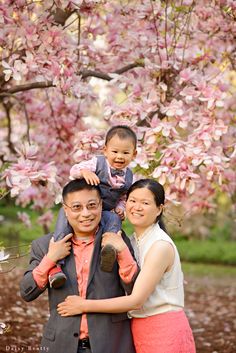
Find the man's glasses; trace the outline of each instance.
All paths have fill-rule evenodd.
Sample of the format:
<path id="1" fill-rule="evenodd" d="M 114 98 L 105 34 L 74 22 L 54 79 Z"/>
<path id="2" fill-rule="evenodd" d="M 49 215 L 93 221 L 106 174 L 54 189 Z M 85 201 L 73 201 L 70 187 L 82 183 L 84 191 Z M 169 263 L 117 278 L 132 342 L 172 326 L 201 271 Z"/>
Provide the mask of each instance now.
<path id="1" fill-rule="evenodd" d="M 82 211 L 85 206 L 88 211 L 93 211 L 97 210 L 101 202 L 102 201 L 91 201 L 93 202 L 89 202 L 88 204 L 84 206 L 82 204 L 76 203 L 78 204 L 72 204 L 74 205 L 70 206 L 65 203 L 63 204 L 70 208 L 72 212 L 77 213 L 83 212 Z"/>

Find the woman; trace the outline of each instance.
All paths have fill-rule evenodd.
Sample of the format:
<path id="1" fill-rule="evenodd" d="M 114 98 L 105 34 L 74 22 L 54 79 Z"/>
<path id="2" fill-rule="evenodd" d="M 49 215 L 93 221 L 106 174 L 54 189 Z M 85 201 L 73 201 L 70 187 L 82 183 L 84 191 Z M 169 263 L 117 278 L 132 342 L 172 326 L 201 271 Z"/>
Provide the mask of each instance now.
<path id="1" fill-rule="evenodd" d="M 58 312 L 63 316 L 75 315 L 84 312 L 110 312 L 114 313 L 128 311 L 132 321 L 132 330 L 136 351 L 138 353 L 195 353 L 195 346 L 191 329 L 183 309 L 184 303 L 183 276 L 178 252 L 171 238 L 166 234 L 164 225 L 161 219 L 165 196 L 163 186 L 152 179 L 142 179 L 134 183 L 128 191 L 126 209 L 127 216 L 135 231 L 132 240 L 132 244 L 141 269 L 134 286 L 132 294 L 124 297 L 100 300 L 86 300 L 76 296 L 70 297 L 70 301 L 66 301 L 58 305 Z M 118 252 L 125 248 L 125 244 L 120 236 L 109 233 L 104 236 L 104 244 L 109 243 L 116 247 Z"/>

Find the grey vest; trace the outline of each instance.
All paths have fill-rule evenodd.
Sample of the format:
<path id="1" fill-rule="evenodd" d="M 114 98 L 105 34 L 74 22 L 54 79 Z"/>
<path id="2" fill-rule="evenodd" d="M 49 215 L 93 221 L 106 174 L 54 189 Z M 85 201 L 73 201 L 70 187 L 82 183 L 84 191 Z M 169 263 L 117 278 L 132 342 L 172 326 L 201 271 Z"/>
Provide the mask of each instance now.
<path id="1" fill-rule="evenodd" d="M 100 181 L 99 187 L 101 191 L 103 203 L 103 210 L 107 210 L 109 211 L 115 208 L 120 198 L 123 194 L 125 194 L 132 184 L 133 179 L 133 175 L 132 171 L 128 168 L 127 168 L 125 176 L 125 184 L 120 188 L 116 188 L 112 187 L 109 183 L 109 177 L 107 163 L 105 157 L 102 155 L 98 156 L 97 157 L 97 164 L 95 174 L 99 177 Z"/>

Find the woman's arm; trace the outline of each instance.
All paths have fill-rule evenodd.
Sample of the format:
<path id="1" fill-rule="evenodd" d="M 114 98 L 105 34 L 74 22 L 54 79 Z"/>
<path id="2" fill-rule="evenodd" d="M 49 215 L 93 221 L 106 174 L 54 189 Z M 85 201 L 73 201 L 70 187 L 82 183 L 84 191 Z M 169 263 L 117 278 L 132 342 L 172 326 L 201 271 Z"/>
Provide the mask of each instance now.
<path id="1" fill-rule="evenodd" d="M 143 267 L 140 272 L 134 285 L 134 287 L 131 295 L 108 299 L 96 300 L 85 300 L 78 296 L 70 296 L 65 299 L 66 300 L 58 305 L 58 313 L 62 316 L 69 316 L 84 313 L 94 312 L 115 313 L 126 312 L 130 310 L 139 309 L 145 302 L 160 281 L 164 273 L 168 271 L 174 262 L 174 249 L 170 243 L 163 241 L 157 241 L 147 253 Z"/>

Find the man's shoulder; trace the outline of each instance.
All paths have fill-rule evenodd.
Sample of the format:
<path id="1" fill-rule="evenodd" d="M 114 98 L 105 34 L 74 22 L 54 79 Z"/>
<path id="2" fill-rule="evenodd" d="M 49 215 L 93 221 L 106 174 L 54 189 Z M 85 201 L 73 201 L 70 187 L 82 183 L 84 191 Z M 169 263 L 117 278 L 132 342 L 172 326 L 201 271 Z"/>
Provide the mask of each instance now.
<path id="1" fill-rule="evenodd" d="M 53 235 L 53 233 L 49 233 L 43 236 L 33 240 L 32 242 L 32 246 L 38 246 L 43 247 L 48 246 L 49 242 Z"/>

